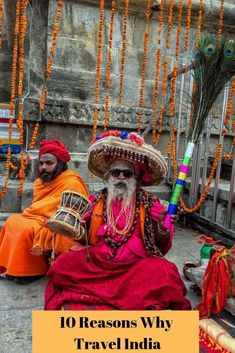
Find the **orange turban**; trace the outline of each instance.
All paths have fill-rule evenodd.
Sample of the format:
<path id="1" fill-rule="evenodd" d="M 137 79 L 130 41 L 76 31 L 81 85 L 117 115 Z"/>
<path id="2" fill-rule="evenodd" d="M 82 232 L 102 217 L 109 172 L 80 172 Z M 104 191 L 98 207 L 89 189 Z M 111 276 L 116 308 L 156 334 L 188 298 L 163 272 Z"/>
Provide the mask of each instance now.
<path id="1" fill-rule="evenodd" d="M 70 155 L 64 144 L 60 142 L 61 141 L 54 139 L 50 139 L 52 140 L 41 140 L 40 145 L 39 153 L 39 157 L 40 157 L 44 154 L 49 153 L 53 155 L 58 159 L 66 163 L 67 162 L 70 160 Z"/>

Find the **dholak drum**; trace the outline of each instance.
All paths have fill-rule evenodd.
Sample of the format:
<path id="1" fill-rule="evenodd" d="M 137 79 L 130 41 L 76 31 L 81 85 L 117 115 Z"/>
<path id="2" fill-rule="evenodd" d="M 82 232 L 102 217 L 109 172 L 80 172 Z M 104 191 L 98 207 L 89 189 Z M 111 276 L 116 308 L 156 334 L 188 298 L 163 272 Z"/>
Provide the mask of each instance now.
<path id="1" fill-rule="evenodd" d="M 61 202 L 60 207 L 64 208 L 68 208 L 74 211 L 79 213 L 81 216 L 83 215 L 91 209 L 91 203 L 82 195 L 78 193 L 71 191 L 67 190 L 63 192 L 61 198 Z"/>
<path id="2" fill-rule="evenodd" d="M 81 216 L 77 213 L 73 211 L 66 208 L 60 207 L 56 212 L 46 223 L 48 228 L 53 232 L 72 238 L 75 240 L 78 240 L 82 238 L 85 232 L 84 228 L 81 225 L 82 220 Z"/>

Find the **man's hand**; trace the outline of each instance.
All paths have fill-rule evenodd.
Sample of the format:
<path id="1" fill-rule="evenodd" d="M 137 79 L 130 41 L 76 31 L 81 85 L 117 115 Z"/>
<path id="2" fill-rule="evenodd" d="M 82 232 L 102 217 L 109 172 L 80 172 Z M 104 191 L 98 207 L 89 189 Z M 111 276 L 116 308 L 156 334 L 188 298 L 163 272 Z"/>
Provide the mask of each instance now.
<path id="1" fill-rule="evenodd" d="M 166 231 L 166 229 L 163 225 L 164 220 L 166 215 L 168 211 L 166 210 L 164 210 L 160 213 L 159 218 L 159 227 L 161 231 L 162 229 L 162 232 Z M 178 212 L 176 215 L 172 215 L 171 218 L 171 222 L 174 224 L 178 221 L 179 217 L 179 216 Z"/>

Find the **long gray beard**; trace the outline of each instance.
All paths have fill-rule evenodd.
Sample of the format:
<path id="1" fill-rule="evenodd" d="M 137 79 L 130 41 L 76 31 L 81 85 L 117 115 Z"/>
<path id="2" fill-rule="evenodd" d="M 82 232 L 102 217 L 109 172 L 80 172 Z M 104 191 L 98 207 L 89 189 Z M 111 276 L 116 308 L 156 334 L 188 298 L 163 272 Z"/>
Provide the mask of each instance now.
<path id="1" fill-rule="evenodd" d="M 133 199 L 134 194 L 136 190 L 136 181 L 137 180 L 133 179 L 128 182 L 125 180 L 118 180 L 114 182 L 112 181 L 114 180 L 109 180 L 107 186 L 108 193 L 107 198 L 107 214 L 111 214 L 110 213 L 112 206 L 113 201 L 117 200 L 121 201 L 121 207 L 122 213 L 126 214 L 127 211 Z"/>

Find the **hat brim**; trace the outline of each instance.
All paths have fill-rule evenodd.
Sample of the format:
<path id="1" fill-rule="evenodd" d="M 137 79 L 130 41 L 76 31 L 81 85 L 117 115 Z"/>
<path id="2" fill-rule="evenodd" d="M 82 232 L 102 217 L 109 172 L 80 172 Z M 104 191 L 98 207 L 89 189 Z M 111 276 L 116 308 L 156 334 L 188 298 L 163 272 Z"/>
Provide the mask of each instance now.
<path id="1" fill-rule="evenodd" d="M 167 176 L 167 164 L 160 151 L 156 150 L 152 146 L 145 143 L 139 145 L 129 139 L 122 139 L 119 137 L 113 136 L 109 136 L 98 140 L 89 147 L 88 152 L 88 167 L 91 173 L 103 179 L 109 168 L 111 161 L 120 159 L 122 160 L 126 160 L 134 164 L 142 165 L 141 169 L 145 169 L 151 177 L 146 180 L 144 178 L 140 181 L 143 186 L 157 185 Z"/>

